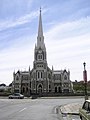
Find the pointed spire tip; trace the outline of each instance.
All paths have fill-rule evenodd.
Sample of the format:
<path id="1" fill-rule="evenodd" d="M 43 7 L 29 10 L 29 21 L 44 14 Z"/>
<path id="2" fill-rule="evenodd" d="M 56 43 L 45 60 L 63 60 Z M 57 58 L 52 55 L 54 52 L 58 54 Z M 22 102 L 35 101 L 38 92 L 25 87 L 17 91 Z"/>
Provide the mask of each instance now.
<path id="1" fill-rule="evenodd" d="M 41 12 L 41 6 L 40 8 L 40 14 Z"/>

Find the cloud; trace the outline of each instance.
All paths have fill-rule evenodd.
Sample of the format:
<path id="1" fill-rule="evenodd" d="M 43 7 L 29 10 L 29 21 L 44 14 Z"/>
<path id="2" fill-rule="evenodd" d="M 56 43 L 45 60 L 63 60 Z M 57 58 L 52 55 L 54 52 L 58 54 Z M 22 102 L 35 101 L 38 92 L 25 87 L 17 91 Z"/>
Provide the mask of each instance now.
<path id="1" fill-rule="evenodd" d="M 86 17 L 88 18 L 82 18 L 78 20 L 70 22 L 60 23 L 59 23 L 55 25 L 51 28 L 51 31 L 49 30 L 46 35 L 46 37 L 47 37 L 49 33 L 50 37 L 52 37 L 58 40 L 58 36 L 59 38 L 59 40 L 63 38 L 67 38 L 70 37 L 68 38 L 72 37 L 77 36 L 84 33 L 88 33 L 90 29 L 88 26 L 90 26 L 90 17 Z M 55 34 L 52 34 L 53 33 Z"/>
<path id="2" fill-rule="evenodd" d="M 39 15 L 38 14 L 37 15 L 38 11 L 33 11 L 35 12 L 31 12 L 31 13 L 21 17 L 14 20 L 15 19 L 11 19 L 6 21 L 1 21 L 0 24 L 0 31 L 4 30 L 11 27 L 16 27 L 16 26 L 24 24 L 30 22 L 35 18 Z"/>
<path id="3" fill-rule="evenodd" d="M 81 80 L 83 79 L 82 76 L 83 65 L 82 64 L 85 60 L 89 66 L 90 62 L 90 54 L 89 56 L 90 50 L 90 17 L 86 17 L 88 18 L 83 18 L 76 21 L 63 23 L 62 24 L 60 23 L 57 24 L 51 29 L 47 31 L 49 32 L 45 33 L 45 43 L 46 43 L 48 63 L 50 67 L 53 65 L 54 65 L 54 69 L 61 69 L 69 68 L 72 74 L 71 75 L 71 80 L 75 80 L 76 79 Z M 87 68 L 88 72 L 90 69 L 88 66 Z M 90 79 L 90 77 L 88 74 L 88 79 Z M 77 73 L 78 71 L 78 75 Z M 78 76 L 75 76 L 76 75 Z"/>
<path id="4" fill-rule="evenodd" d="M 78 20 L 85 17 L 90 16 L 90 6 L 89 8 L 90 4 L 90 1 L 88 0 L 74 0 L 76 1 L 71 0 L 67 1 L 68 0 L 62 1 L 63 0 L 59 1 L 55 2 L 57 3 L 52 2 L 51 4 L 53 4 L 49 6 L 50 8 L 48 12 L 47 16 L 50 22 L 53 20 L 54 22 L 55 20 L 63 23 L 68 21 L 68 22 L 76 20 Z"/>
<path id="5" fill-rule="evenodd" d="M 21 70 L 25 71 L 23 70 L 28 70 L 30 65 L 32 68 L 34 56 L 34 45 L 30 43 L 30 41 L 26 41 L 29 43 L 24 42 L 26 43 L 23 42 L 20 46 L 20 44 L 12 45 L 12 47 L 7 48 L 0 52 L 0 59 L 1 57 L 0 62 L 0 67 L 1 65 L 0 70 L 0 74 L 1 78 L 0 81 L 6 83 L 7 85 L 12 82 L 13 78 L 13 73 L 15 69 L 15 73 L 17 70 Z M 30 40 L 30 38 L 28 39 Z"/>
<path id="6" fill-rule="evenodd" d="M 0 1 L 0 17 L 1 15 L 0 19 L 4 19 L 2 20 L 13 17 L 14 18 L 18 16 L 18 17 L 24 14 L 26 14 L 30 12 L 31 11 L 32 3 L 33 5 L 33 0 L 26 0 L 28 1 L 24 0 L 11 0 L 13 1 L 7 0 L 2 0 L 4 1 Z"/>
<path id="7" fill-rule="evenodd" d="M 55 70 L 59 69 L 70 69 L 71 73 L 71 80 L 82 80 L 83 62 L 85 61 L 87 64 L 87 70 L 90 71 L 90 66 L 89 68 L 90 60 L 90 54 L 89 56 L 90 50 L 90 18 L 87 13 L 90 9 L 83 8 L 83 5 L 81 5 L 79 10 L 80 1 L 79 3 L 77 11 L 75 11 L 77 7 L 77 6 L 74 6 L 78 3 L 77 1 L 75 5 L 73 3 L 74 9 L 72 12 L 72 8 L 73 7 L 66 3 L 66 6 L 70 6 L 71 8 L 67 7 L 65 8 L 65 4 L 62 2 L 63 3 L 63 7 L 58 4 L 61 7 L 56 8 L 53 2 L 53 8 L 51 5 L 49 9 L 42 9 L 46 11 L 44 12 L 48 13 L 42 18 L 46 21 L 43 21 L 43 25 L 47 25 L 44 27 L 47 27 L 45 30 L 44 34 L 45 42 L 47 53 L 47 63 L 51 69 L 53 64 Z M 1 78 L 0 80 L 1 82 L 3 77 L 3 82 L 9 84 L 13 79 L 13 70 L 17 71 L 18 69 L 23 70 L 28 70 L 30 64 L 32 70 L 34 55 L 34 46 L 36 42 L 36 37 L 37 39 L 36 33 L 32 35 L 28 29 L 26 32 L 25 26 L 23 27 L 24 24 L 32 22 L 39 14 L 38 10 L 28 13 L 27 12 L 21 16 L 17 16 L 16 18 L 10 17 L 10 19 L 0 20 L 0 30 L 2 34 L 0 34 L 0 41 L 4 41 L 3 42 L 4 49 L 0 49 L 0 74 Z M 17 26 L 21 26 L 20 32 L 17 31 Z M 62 11 L 60 14 L 56 14 L 57 12 L 58 11 Z M 22 34 L 20 33 L 22 28 L 23 30 Z M 46 26 L 50 24 L 50 28 L 48 27 Z M 88 79 L 90 79 L 90 75 L 88 75 Z M 62 8 L 66 9 L 63 12 Z M 10 42 L 10 46 L 9 47 L 8 42 Z M 11 31 L 8 30 L 12 27 Z M 60 20 L 62 17 L 62 23 L 61 20 Z M 29 26 L 29 24 L 26 25 Z M 32 31 L 33 32 L 34 28 Z"/>
<path id="8" fill-rule="evenodd" d="M 82 63 L 85 61 L 86 61 L 88 65 L 90 60 L 90 54 L 89 56 L 90 50 L 90 32 L 89 34 L 90 28 L 90 19 L 89 17 L 82 19 L 81 19 L 78 21 L 63 23 L 59 23 L 53 26 L 53 28 L 48 30 L 45 34 L 44 32 L 45 43 L 47 51 L 47 61 L 50 68 L 51 68 L 53 64 L 55 70 L 56 69 L 70 69 L 71 73 L 71 80 L 76 80 L 74 79 L 82 80 L 82 73 L 83 67 Z M 33 64 L 34 56 L 34 46 L 36 42 L 36 41 L 31 42 L 31 41 L 36 39 L 36 35 L 34 36 L 28 36 L 25 40 L 25 36 L 23 37 L 18 38 L 18 45 L 17 43 L 13 44 L 10 48 L 3 50 L 0 55 L 0 67 L 1 65 L 0 71 L 2 71 L 0 74 L 6 74 L 7 78 L 11 77 L 10 76 L 10 74 L 12 78 L 11 72 L 12 74 L 15 68 L 15 71 L 19 70 L 17 69 L 24 70 L 28 70 L 29 65 L 30 65 L 32 69 Z M 22 39 L 23 42 L 21 43 L 20 39 Z M 8 72 L 10 72 L 9 77 L 8 74 L 7 76 Z M 7 83 L 11 82 L 7 80 Z M 88 69 L 89 71 L 89 67 L 87 67 Z M 89 78 L 90 80 L 90 76 L 88 76 Z M 75 76 L 76 75 L 78 76 Z"/>

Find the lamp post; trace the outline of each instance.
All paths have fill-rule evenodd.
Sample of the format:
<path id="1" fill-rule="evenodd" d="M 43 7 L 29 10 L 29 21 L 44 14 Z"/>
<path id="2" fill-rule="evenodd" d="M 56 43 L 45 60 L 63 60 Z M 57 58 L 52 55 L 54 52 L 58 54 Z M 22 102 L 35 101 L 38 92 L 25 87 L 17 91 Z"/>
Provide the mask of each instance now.
<path id="1" fill-rule="evenodd" d="M 86 63 L 85 62 L 83 63 L 84 67 L 83 76 L 85 89 L 85 100 L 89 99 L 88 98 L 87 91 L 87 72 L 85 66 L 86 68 Z"/>

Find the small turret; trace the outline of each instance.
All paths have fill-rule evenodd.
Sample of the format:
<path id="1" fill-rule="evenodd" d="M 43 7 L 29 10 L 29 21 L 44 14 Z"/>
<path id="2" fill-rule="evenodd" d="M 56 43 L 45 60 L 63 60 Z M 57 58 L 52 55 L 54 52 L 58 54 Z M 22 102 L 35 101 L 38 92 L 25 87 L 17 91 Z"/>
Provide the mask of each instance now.
<path id="1" fill-rule="evenodd" d="M 52 66 L 52 72 L 53 70 L 53 64 Z"/>
<path id="2" fill-rule="evenodd" d="M 29 67 L 29 74 L 30 72 L 30 65 Z"/>

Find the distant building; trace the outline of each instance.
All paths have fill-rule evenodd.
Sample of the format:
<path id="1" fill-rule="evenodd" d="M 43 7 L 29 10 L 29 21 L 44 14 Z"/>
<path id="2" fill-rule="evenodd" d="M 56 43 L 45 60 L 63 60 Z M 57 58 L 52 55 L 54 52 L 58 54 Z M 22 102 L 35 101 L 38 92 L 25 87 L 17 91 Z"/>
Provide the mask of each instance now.
<path id="1" fill-rule="evenodd" d="M 30 71 L 30 66 L 28 71 L 19 71 L 19 70 L 15 73 L 14 71 L 13 76 L 12 88 L 13 92 L 19 92 L 25 95 L 38 94 L 44 94 L 48 93 L 50 94 L 59 93 L 59 94 L 63 93 L 67 93 L 72 92 L 73 88 L 72 86 L 72 82 L 70 80 L 70 71 L 62 70 L 54 70 L 52 66 L 52 69 L 49 68 L 47 62 L 47 54 L 45 45 L 44 40 L 43 31 L 42 22 L 41 13 L 41 9 L 40 11 L 39 22 L 38 33 L 37 40 L 37 44 L 35 44 L 34 55 L 33 67 Z"/>
<path id="2" fill-rule="evenodd" d="M 3 84 L 0 84 L 0 92 L 7 91 L 8 89 L 8 88 L 5 84 L 1 83 Z"/>

